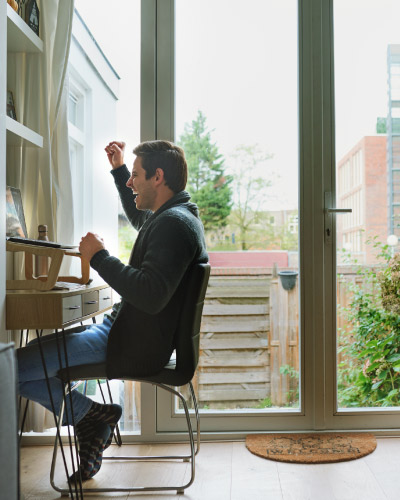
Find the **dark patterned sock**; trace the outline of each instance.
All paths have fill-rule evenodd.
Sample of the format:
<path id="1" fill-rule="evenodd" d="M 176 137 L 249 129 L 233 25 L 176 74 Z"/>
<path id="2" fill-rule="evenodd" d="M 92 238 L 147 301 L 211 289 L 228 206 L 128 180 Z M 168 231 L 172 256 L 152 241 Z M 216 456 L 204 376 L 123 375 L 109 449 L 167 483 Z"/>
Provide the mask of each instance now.
<path id="1" fill-rule="evenodd" d="M 103 452 L 112 443 L 113 432 L 116 425 L 122 414 L 122 407 L 116 404 L 100 404 L 92 401 L 92 405 L 86 415 L 80 420 L 76 426 L 76 433 L 79 445 L 80 470 L 69 477 L 72 484 L 81 477 L 83 481 L 90 479 L 98 472 L 101 466 Z"/>
<path id="2" fill-rule="evenodd" d="M 100 404 L 96 402 L 92 402 L 92 405 L 84 418 L 80 420 L 76 427 L 77 437 L 81 447 L 83 443 L 90 442 L 95 435 L 94 427 L 98 423 L 108 424 L 110 427 L 110 435 L 105 445 L 105 449 L 109 447 L 112 441 L 114 429 L 122 414 L 122 406 L 115 404 Z"/>
<path id="3" fill-rule="evenodd" d="M 92 478 L 100 469 L 102 463 L 103 453 L 105 448 L 105 444 L 109 438 L 110 434 L 110 426 L 105 423 L 98 423 L 93 430 L 93 435 L 91 439 L 80 442 L 79 449 L 79 453 L 80 463 L 79 470 L 70 476 L 69 480 L 71 484 L 75 484 L 75 481 L 85 481 Z"/>

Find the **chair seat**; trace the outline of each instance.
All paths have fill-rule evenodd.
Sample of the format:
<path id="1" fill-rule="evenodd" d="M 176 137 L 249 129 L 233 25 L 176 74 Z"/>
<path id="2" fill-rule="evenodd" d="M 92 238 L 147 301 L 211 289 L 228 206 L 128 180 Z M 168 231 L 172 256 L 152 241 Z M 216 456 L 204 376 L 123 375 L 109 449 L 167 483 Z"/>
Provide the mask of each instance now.
<path id="1" fill-rule="evenodd" d="M 176 369 L 176 356 L 174 352 L 166 366 L 160 372 L 146 376 L 140 376 L 136 377 L 127 375 L 122 378 L 126 380 L 143 381 L 147 382 L 162 383 L 167 385 L 178 386 L 184 385 L 190 381 L 191 377 L 188 379 L 187 375 L 181 372 Z M 71 381 L 76 380 L 107 379 L 106 367 L 106 363 L 97 363 L 93 364 L 72 366 L 67 370 L 66 368 L 59 370 L 57 376 L 62 380 L 67 383 L 69 378 Z"/>

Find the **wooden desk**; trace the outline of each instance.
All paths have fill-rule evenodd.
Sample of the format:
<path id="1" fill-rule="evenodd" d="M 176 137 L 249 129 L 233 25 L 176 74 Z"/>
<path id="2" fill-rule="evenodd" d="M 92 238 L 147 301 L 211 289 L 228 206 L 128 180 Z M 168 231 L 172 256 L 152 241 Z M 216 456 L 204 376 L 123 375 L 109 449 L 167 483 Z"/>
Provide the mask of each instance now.
<path id="1" fill-rule="evenodd" d="M 107 311 L 112 307 L 112 289 L 105 283 L 100 284 L 92 283 L 81 288 L 72 290 L 55 290 L 47 291 L 23 290 L 8 290 L 6 296 L 6 329 L 10 330 L 25 329 L 62 329 Z"/>

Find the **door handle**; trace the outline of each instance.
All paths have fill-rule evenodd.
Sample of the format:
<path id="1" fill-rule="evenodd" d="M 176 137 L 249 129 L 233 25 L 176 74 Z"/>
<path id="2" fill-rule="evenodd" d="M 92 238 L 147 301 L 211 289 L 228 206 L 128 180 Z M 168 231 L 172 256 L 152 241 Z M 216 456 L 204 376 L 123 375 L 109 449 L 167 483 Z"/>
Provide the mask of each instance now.
<path id="1" fill-rule="evenodd" d="M 325 211 L 327 213 L 352 213 L 352 209 L 350 208 L 326 208 Z"/>
<path id="2" fill-rule="evenodd" d="M 352 208 L 340 208 L 332 207 L 332 192 L 324 192 L 324 198 L 325 206 L 324 211 L 325 215 L 324 219 L 325 229 L 324 227 L 325 239 L 326 244 L 332 244 L 333 222 L 333 214 L 341 214 L 352 213 Z"/>

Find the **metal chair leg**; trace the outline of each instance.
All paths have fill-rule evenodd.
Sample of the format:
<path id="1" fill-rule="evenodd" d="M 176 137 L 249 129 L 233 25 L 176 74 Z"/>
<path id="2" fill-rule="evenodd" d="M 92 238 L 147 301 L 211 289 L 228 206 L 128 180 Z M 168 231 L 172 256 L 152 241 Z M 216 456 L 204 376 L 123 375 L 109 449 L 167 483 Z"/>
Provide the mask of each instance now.
<path id="1" fill-rule="evenodd" d="M 119 427 L 118 423 L 115 427 L 114 434 L 113 434 L 115 442 L 119 446 L 123 445 L 122 444 L 122 440 L 119 428 Z M 107 388 L 108 388 L 108 392 L 111 404 L 113 404 L 113 401 L 109 384 L 109 380 L 106 380 Z M 99 381 L 98 379 L 98 384 L 101 392 L 104 404 L 106 404 L 106 403 L 101 386 Z M 96 317 L 94 316 L 93 315 L 92 320 L 93 324 L 96 324 Z"/>
<path id="2" fill-rule="evenodd" d="M 150 491 L 177 491 L 177 493 L 181 493 L 193 483 L 195 476 L 195 450 L 194 435 L 191 423 L 191 420 L 187 404 L 183 395 L 172 387 L 157 383 L 151 383 L 165 390 L 180 398 L 184 409 L 189 437 L 190 447 L 190 454 L 186 455 L 156 456 L 103 456 L 103 462 L 107 460 L 121 460 L 125 461 L 129 460 L 134 461 L 145 460 L 149 461 L 156 460 L 167 460 L 190 459 L 191 465 L 191 475 L 189 481 L 185 484 L 177 486 L 167 486 L 131 487 L 97 488 L 88 488 L 82 487 L 82 493 L 91 493 L 128 492 L 139 491 L 143 492 Z M 56 460 L 56 449 L 53 452 L 53 459 L 51 469 L 51 484 L 54 489 L 64 495 L 68 494 L 69 490 L 55 485 L 54 480 L 54 475 Z M 59 426 L 62 421 L 62 414 L 60 410 Z M 197 426 L 197 431 L 200 429 Z"/>
<path id="3" fill-rule="evenodd" d="M 30 399 L 26 399 L 25 407 L 21 424 L 19 439 L 21 441 L 26 420 L 28 408 Z M 20 330 L 20 341 L 19 345 L 20 349 L 22 347 L 23 339 L 23 334 L 24 330 Z M 29 329 L 26 329 L 25 340 L 25 347 L 28 343 L 29 337 Z M 21 408 L 22 406 L 22 398 L 23 397 L 19 396 L 19 410 L 18 414 L 20 415 Z M 40 332 L 39 336 L 41 337 L 44 330 L 40 330 Z"/>
<path id="4" fill-rule="evenodd" d="M 118 423 L 115 427 L 113 435 L 115 441 L 118 446 L 122 446 L 122 441 L 119 429 Z M 97 380 L 98 386 L 99 387 L 102 398 L 104 404 L 106 404 L 106 400 L 101 386 L 100 380 Z M 106 384 L 108 389 L 109 398 L 112 405 L 113 404 L 113 400 L 108 380 L 106 380 Z"/>
<path id="5" fill-rule="evenodd" d="M 74 493 L 72 490 L 72 486 L 73 485 L 69 484 L 69 488 L 59 488 L 55 483 L 54 478 L 55 470 L 57 459 L 57 452 L 61 434 L 61 429 L 64 415 L 65 411 L 65 404 L 67 396 L 72 389 L 69 389 L 69 384 L 65 384 L 64 395 L 60 408 L 60 412 L 58 418 L 56 430 L 56 434 L 54 446 L 50 472 L 50 484 L 56 491 L 60 492 L 62 496 L 72 496 L 74 499 Z M 83 490 L 80 483 L 75 480 L 75 490 L 77 500 L 78 496 L 83 499 Z M 74 447 L 78 458 L 77 447 L 77 443 L 74 438 Z M 64 459 L 64 466 L 66 474 L 68 475 L 68 471 L 67 467 L 65 463 L 65 456 Z M 75 473 L 74 464 L 72 466 L 72 472 Z M 77 466 L 77 471 L 79 471 L 79 460 Z M 71 447 L 71 442 L 69 444 Z"/>
<path id="6" fill-rule="evenodd" d="M 119 428 L 119 424 L 118 424 L 115 426 L 114 437 L 115 440 L 117 445 L 120 446 L 122 445 L 122 440 Z M 109 382 L 110 381 L 106 380 L 107 389 L 108 391 L 109 397 L 111 404 L 113 404 L 113 400 L 111 391 L 110 387 Z"/>
<path id="7" fill-rule="evenodd" d="M 19 439 L 21 441 L 25 424 L 28 409 L 29 405 L 29 399 L 27 399 L 25 403 L 25 407 L 21 424 Z M 20 395 L 19 400 L 19 414 L 20 414 L 22 403 L 22 398 Z"/>
<path id="8" fill-rule="evenodd" d="M 197 455 L 200 449 L 200 421 L 198 407 L 197 400 L 196 398 L 194 389 L 191 381 L 190 380 L 189 385 L 189 386 L 194 406 L 196 418 L 196 448 L 195 455 Z"/>

